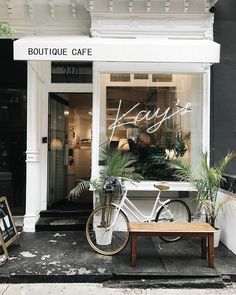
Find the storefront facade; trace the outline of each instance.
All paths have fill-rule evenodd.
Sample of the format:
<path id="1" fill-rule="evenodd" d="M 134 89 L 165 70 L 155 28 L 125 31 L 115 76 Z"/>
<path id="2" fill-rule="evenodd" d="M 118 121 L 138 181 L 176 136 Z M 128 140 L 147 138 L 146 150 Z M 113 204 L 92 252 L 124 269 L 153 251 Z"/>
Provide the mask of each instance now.
<path id="1" fill-rule="evenodd" d="M 99 175 L 99 148 L 106 143 L 125 151 L 129 150 L 137 156 L 138 162 L 136 169 L 143 175 L 145 183 L 140 185 L 140 192 L 151 181 L 173 181 L 172 176 L 165 171 L 165 160 L 176 156 L 192 163 L 197 163 L 200 151 L 210 151 L 210 68 L 213 63 L 219 62 L 220 45 L 213 41 L 213 27 L 214 15 L 209 11 L 215 1 L 64 1 L 60 4 L 50 2 L 40 5 L 30 1 L 28 6 L 16 7 L 28 11 L 28 16 L 22 18 L 22 32 L 16 34 L 19 39 L 14 42 L 14 60 L 27 60 L 27 143 L 26 210 L 24 220 L 24 231 L 33 231 L 41 210 L 45 210 L 53 203 L 62 200 L 79 179 Z M 27 24 L 34 23 L 34 10 L 44 11 L 47 7 L 47 21 L 41 23 L 34 35 L 26 30 Z M 59 20 L 66 10 L 63 21 Z M 150 154 L 155 156 L 150 160 Z M 182 186 L 181 191 L 187 190 Z"/>

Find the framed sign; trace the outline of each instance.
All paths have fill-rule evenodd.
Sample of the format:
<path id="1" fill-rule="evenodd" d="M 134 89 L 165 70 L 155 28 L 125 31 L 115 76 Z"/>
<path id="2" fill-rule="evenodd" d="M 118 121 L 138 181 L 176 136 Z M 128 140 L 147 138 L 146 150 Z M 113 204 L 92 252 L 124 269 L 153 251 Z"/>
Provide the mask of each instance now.
<path id="1" fill-rule="evenodd" d="M 9 259 L 9 256 L 7 248 L 10 244 L 17 240 L 20 244 L 19 236 L 13 219 L 6 197 L 0 197 L 0 244 L 3 248 L 5 254 Z"/>

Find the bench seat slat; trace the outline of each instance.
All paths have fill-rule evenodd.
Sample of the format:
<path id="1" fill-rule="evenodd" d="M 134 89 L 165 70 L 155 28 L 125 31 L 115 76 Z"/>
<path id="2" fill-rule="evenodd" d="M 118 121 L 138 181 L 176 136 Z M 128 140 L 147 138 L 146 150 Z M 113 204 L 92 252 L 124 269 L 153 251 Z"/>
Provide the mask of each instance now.
<path id="1" fill-rule="evenodd" d="M 208 224 L 206 223 L 186 223 L 164 222 L 148 222 L 144 223 L 140 222 L 130 222 L 129 225 L 129 231 L 132 232 L 137 232 L 142 233 L 146 232 L 146 233 L 150 232 L 168 233 L 166 232 L 173 233 L 214 233 L 215 229 Z"/>

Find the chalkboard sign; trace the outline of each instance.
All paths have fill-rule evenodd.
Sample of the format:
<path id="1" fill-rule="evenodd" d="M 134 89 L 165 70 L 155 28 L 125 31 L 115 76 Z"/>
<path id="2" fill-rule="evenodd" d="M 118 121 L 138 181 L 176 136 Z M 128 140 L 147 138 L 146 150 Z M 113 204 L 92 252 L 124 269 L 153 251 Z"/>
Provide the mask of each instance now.
<path id="1" fill-rule="evenodd" d="M 19 243 L 19 236 L 15 225 L 12 216 L 6 197 L 1 197 L 0 200 L 0 245 L 2 246 L 5 253 L 8 258 L 9 258 L 7 247 L 17 239 Z"/>

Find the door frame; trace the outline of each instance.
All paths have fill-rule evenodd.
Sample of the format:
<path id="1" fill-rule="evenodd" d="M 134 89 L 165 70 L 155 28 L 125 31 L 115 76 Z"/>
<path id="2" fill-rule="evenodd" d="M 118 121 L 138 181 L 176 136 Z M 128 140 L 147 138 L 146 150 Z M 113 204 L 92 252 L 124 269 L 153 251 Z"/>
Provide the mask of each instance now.
<path id="1" fill-rule="evenodd" d="M 47 209 L 47 179 L 48 175 L 47 171 L 48 165 L 48 145 L 47 141 L 48 137 L 48 101 L 49 93 L 52 92 L 74 93 L 87 92 L 93 94 L 93 90 L 92 83 L 81 84 L 77 83 L 73 84 L 58 83 L 51 83 L 51 61 L 37 61 L 39 62 L 28 61 L 27 64 L 27 139 L 26 162 L 26 209 L 24 217 L 24 232 L 35 232 L 35 225 L 39 218 L 40 211 Z"/>

